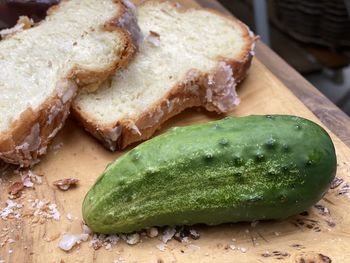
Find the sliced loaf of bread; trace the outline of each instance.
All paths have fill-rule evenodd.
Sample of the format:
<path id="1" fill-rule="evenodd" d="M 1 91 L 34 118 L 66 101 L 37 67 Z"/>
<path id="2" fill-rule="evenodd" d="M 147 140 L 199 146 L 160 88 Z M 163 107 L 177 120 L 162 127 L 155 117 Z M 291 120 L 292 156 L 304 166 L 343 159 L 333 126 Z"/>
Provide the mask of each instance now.
<path id="1" fill-rule="evenodd" d="M 49 142 L 61 128 L 68 114 L 72 99 L 75 97 L 77 87 L 97 82 L 101 82 L 117 69 L 127 64 L 136 49 L 135 44 L 140 33 L 136 20 L 135 11 L 131 3 L 126 0 L 63 0 L 60 4 L 49 9 L 47 18 L 30 29 L 14 31 L 0 42 L 0 158 L 6 162 L 26 166 L 35 163 L 40 155 L 44 154 Z"/>
<path id="2" fill-rule="evenodd" d="M 180 6 L 163 1 L 154 1 L 150 0 L 143 3 L 138 9 L 138 22 L 145 38 L 141 45 L 138 53 L 128 67 L 116 73 L 106 81 L 94 92 L 83 92 L 78 95 L 72 106 L 72 112 L 87 130 L 102 142 L 111 150 L 125 147 L 131 143 L 149 138 L 160 126 L 163 122 L 187 108 L 195 106 L 204 106 L 207 110 L 222 113 L 230 111 L 233 107 L 239 103 L 235 88 L 236 84 L 244 78 L 250 65 L 256 39 L 245 25 L 232 17 L 228 17 L 210 10 L 200 9 L 183 10 Z"/>

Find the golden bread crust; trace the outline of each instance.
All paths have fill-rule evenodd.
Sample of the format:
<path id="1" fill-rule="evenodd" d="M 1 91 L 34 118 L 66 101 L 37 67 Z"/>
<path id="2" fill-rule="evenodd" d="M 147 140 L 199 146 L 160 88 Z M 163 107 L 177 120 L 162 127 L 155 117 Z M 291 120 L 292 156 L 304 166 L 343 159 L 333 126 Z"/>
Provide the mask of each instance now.
<path id="1" fill-rule="evenodd" d="M 70 70 L 66 77 L 57 82 L 55 92 L 43 103 L 38 108 L 34 109 L 29 108 L 21 114 L 20 118 L 12 122 L 9 130 L 4 133 L 0 133 L 0 159 L 6 162 L 23 166 L 29 166 L 38 162 L 38 158 L 46 152 L 48 144 L 56 134 L 62 127 L 68 115 L 72 100 L 74 99 L 78 87 L 104 80 L 106 78 L 116 70 L 126 66 L 137 49 L 136 43 L 134 41 L 135 37 L 126 28 L 125 23 L 120 23 L 121 19 L 130 12 L 124 1 L 120 0 L 113 0 L 114 3 L 119 6 L 117 14 L 110 20 L 105 23 L 103 29 L 107 31 L 112 31 L 116 32 L 123 37 L 123 48 L 117 55 L 115 60 L 112 64 L 105 68 L 97 70 L 87 70 L 82 67 L 76 66 Z M 53 15 L 61 5 L 57 5 L 50 8 L 46 14 Z M 131 18 L 126 22 L 131 23 L 136 23 L 136 20 Z M 137 23 L 133 27 L 138 28 Z M 39 23 L 45 23 L 45 20 Z"/>

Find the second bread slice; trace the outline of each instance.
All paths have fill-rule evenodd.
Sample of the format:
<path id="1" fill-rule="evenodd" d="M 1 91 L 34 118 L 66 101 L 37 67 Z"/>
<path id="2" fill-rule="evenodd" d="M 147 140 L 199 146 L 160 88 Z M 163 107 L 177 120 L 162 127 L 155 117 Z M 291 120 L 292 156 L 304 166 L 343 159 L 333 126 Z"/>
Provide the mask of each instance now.
<path id="1" fill-rule="evenodd" d="M 37 162 L 39 157 L 45 153 L 49 142 L 61 128 L 67 116 L 78 86 L 83 86 L 103 80 L 117 69 L 127 64 L 135 49 L 130 31 L 137 35 L 138 28 L 131 3 L 126 0 L 63 0 L 60 4 L 51 8 L 46 19 L 41 22 L 34 27 L 20 32 L 15 32 L 0 42 L 0 108 L 1 112 L 0 125 L 0 159 L 6 162 L 27 166 Z"/>
<path id="2" fill-rule="evenodd" d="M 125 147 L 131 143 L 149 138 L 163 122 L 187 108 L 195 106 L 204 106 L 207 110 L 221 113 L 230 111 L 233 107 L 239 103 L 235 88 L 236 84 L 245 77 L 251 61 L 255 39 L 247 27 L 239 21 L 208 10 L 199 9 L 183 10 L 167 2 L 161 1 L 147 1 L 138 8 L 138 22 L 145 37 L 138 54 L 126 69 L 118 72 L 100 86 L 97 91 L 91 93 L 85 92 L 79 95 L 73 104 L 73 112 L 87 130 L 100 140 L 111 150 Z"/>

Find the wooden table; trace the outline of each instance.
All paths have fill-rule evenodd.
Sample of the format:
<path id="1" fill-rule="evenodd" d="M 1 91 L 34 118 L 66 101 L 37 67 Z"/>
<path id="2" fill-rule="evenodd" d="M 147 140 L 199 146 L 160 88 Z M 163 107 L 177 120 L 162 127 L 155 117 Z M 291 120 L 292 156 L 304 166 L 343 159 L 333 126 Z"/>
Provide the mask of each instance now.
<path id="1" fill-rule="evenodd" d="M 282 221 L 233 224 L 226 224 L 212 227 L 202 226 L 193 226 L 201 235 L 200 240 L 190 240 L 182 243 L 172 240 L 165 245 L 157 238 L 142 237 L 142 242 L 134 246 L 130 246 L 121 241 L 112 245 L 104 244 L 98 251 L 88 246 L 93 237 L 67 252 L 58 249 L 58 242 L 65 233 L 74 234 L 82 233 L 82 222 L 81 207 L 84 196 L 107 165 L 125 152 L 112 153 L 106 150 L 71 119 L 67 123 L 49 147 L 48 154 L 33 169 L 34 174 L 41 174 L 41 184 L 35 184 L 35 189 L 26 189 L 21 197 L 15 200 L 20 206 L 14 205 L 11 219 L 0 219 L 0 259 L 8 263 L 17 262 L 54 263 L 87 262 L 159 262 L 236 262 L 240 263 L 271 262 L 311 263 L 350 262 L 350 219 L 349 215 L 350 211 L 350 150 L 344 143 L 350 144 L 347 135 L 349 119 L 297 73 L 260 42 L 257 47 L 258 56 L 254 59 L 248 76 L 239 86 L 238 92 L 243 102 L 229 114 L 239 116 L 254 114 L 290 114 L 304 117 L 323 125 L 329 132 L 337 150 L 339 184 L 328 192 L 320 202 L 306 213 L 292 217 Z M 222 118 L 222 116 L 197 109 L 189 109 L 166 122 L 158 133 L 163 132 L 171 127 L 200 123 Z M 10 171 L 0 176 L 0 212 L 6 205 L 9 186 L 14 182 L 20 180 L 19 175 Z M 74 177 L 80 180 L 78 187 L 64 192 L 52 185 L 55 180 Z M 198 0 L 201 4 L 222 9 L 215 1 Z M 191 7 L 196 6 L 195 0 L 178 0 L 184 5 Z M 56 204 L 61 217 L 53 219 Z"/>
<path id="2" fill-rule="evenodd" d="M 347 145 L 350 146 L 350 118 L 327 98 L 302 76 L 262 42 L 258 42 L 256 48 L 256 57 L 277 77 L 320 119 L 322 123 L 323 123 Z M 195 0 L 202 6 L 216 9 L 224 13 L 230 14 L 228 10 L 223 7 L 217 0 Z"/>

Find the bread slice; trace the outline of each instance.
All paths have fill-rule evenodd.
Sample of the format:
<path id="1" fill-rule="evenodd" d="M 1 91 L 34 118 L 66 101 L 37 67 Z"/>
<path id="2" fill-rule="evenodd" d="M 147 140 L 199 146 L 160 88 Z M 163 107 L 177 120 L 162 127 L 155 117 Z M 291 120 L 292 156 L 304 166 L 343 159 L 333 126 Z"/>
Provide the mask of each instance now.
<path id="1" fill-rule="evenodd" d="M 125 65 L 134 53 L 139 29 L 130 2 L 119 0 L 63 0 L 60 4 L 49 9 L 47 18 L 30 29 L 22 30 L 17 30 L 0 42 L 0 108 L 1 112 L 0 125 L 0 158 L 6 162 L 27 166 L 37 161 L 39 156 L 45 153 L 49 142 L 61 128 L 68 114 L 71 102 L 75 96 L 77 87 L 103 80 L 117 69 Z"/>
<path id="2" fill-rule="evenodd" d="M 230 111 L 239 101 L 235 89 L 236 84 L 244 78 L 250 65 L 253 54 L 254 43 L 256 39 L 245 25 L 232 17 L 228 17 L 210 10 L 198 9 L 184 10 L 180 7 L 164 1 L 147 1 L 138 8 L 138 22 L 145 37 L 137 55 L 127 68 L 116 73 L 106 81 L 94 93 L 84 92 L 78 95 L 72 106 L 72 112 L 87 130 L 102 142 L 111 150 L 125 147 L 131 143 L 149 138 L 160 126 L 163 122 L 187 108 L 195 106 L 204 106 L 207 110 L 222 113 Z"/>

